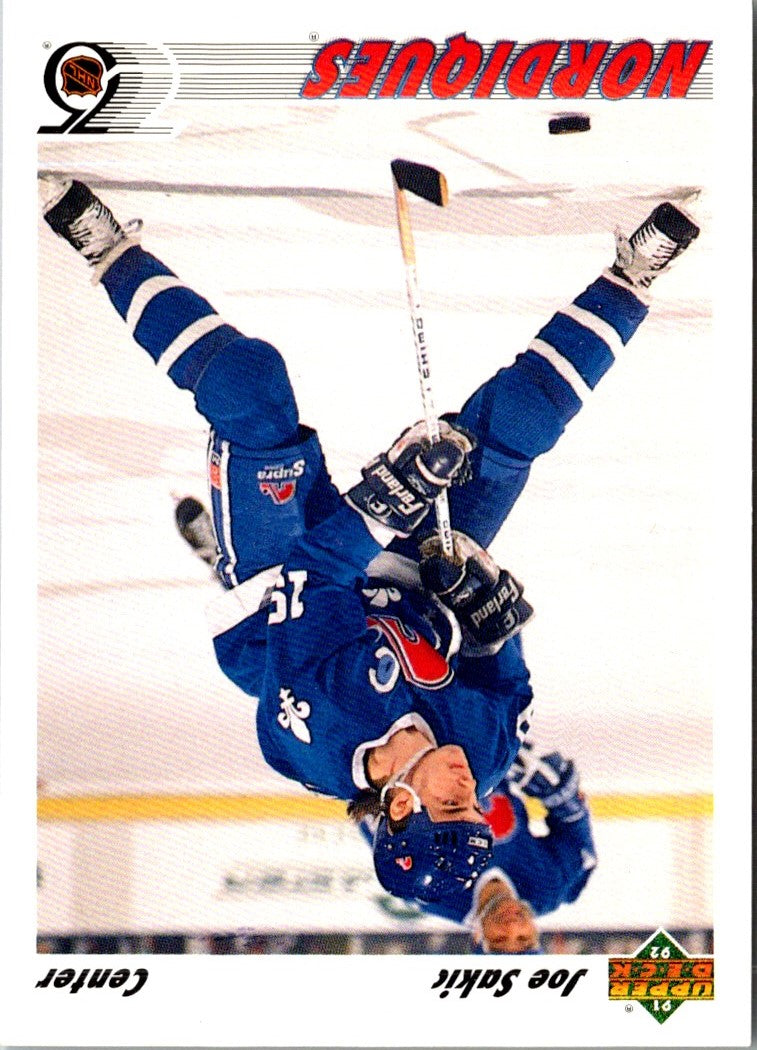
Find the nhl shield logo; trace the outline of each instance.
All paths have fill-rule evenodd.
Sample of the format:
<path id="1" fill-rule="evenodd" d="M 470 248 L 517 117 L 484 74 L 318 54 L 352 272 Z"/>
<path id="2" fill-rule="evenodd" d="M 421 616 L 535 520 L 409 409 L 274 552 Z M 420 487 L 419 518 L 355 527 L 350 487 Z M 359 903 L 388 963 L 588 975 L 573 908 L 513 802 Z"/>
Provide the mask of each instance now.
<path id="1" fill-rule="evenodd" d="M 89 95 L 96 96 L 102 91 L 102 79 L 104 68 L 101 62 L 95 57 L 86 55 L 78 55 L 66 59 L 61 66 L 62 84 L 62 90 L 68 96 L 74 95 L 83 96 Z"/>

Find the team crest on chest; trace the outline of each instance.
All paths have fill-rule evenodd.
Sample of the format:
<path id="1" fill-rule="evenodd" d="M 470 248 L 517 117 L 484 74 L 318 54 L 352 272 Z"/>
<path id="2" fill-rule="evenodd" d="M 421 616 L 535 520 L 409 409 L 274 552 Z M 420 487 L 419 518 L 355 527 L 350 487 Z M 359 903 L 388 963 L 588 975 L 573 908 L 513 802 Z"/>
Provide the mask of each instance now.
<path id="1" fill-rule="evenodd" d="M 495 840 L 501 840 L 510 836 L 515 829 L 517 822 L 515 812 L 509 798 L 502 794 L 494 794 L 491 798 L 488 809 L 483 815 L 494 836 Z"/>
<path id="2" fill-rule="evenodd" d="M 405 625 L 395 616 L 387 614 L 373 614 L 366 617 L 367 626 L 375 629 L 387 642 L 392 655 L 396 660 L 405 679 L 409 682 L 427 689 L 440 689 L 452 680 L 454 673 L 444 656 L 424 637 Z M 381 654 L 386 655 L 388 647 L 382 647 Z"/>

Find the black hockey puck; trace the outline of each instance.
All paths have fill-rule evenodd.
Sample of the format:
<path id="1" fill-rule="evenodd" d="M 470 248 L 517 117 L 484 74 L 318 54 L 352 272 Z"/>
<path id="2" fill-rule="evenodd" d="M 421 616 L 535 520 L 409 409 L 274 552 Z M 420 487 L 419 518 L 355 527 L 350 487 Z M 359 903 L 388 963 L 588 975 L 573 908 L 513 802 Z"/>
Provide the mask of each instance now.
<path id="1" fill-rule="evenodd" d="M 565 114 L 550 119 L 548 127 L 550 134 L 555 135 L 589 131 L 590 129 L 590 117 L 580 114 Z"/>

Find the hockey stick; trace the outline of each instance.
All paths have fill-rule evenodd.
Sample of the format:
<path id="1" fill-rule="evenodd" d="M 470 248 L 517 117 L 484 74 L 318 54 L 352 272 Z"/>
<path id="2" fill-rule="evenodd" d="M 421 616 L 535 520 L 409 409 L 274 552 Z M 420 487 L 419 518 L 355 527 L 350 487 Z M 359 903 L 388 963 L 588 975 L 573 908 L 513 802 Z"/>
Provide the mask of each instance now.
<path id="1" fill-rule="evenodd" d="M 396 158 L 391 163 L 400 242 L 404 262 L 407 294 L 410 311 L 423 408 L 429 440 L 433 444 L 440 439 L 439 419 L 434 404 L 431 382 L 429 351 L 426 337 L 417 278 L 415 248 L 406 193 L 411 193 L 440 207 L 447 205 L 448 193 L 445 176 L 433 167 Z M 437 525 L 444 554 L 453 559 L 454 550 L 447 490 L 441 490 L 435 501 Z"/>

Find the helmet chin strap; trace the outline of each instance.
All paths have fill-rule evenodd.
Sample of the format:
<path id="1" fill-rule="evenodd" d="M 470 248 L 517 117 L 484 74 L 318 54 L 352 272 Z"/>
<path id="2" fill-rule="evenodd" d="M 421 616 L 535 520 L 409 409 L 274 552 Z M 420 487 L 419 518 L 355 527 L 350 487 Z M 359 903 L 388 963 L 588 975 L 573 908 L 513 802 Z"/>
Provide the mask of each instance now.
<path id="1" fill-rule="evenodd" d="M 383 807 L 387 793 L 396 787 L 401 787 L 409 793 L 413 802 L 413 813 L 421 813 L 422 806 L 421 799 L 415 790 L 404 780 L 427 753 L 435 749 L 433 745 L 429 744 L 418 751 L 412 757 L 394 776 L 390 778 L 381 790 L 380 800 Z"/>

